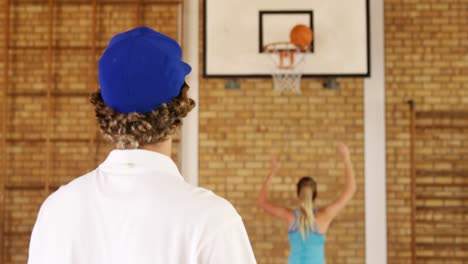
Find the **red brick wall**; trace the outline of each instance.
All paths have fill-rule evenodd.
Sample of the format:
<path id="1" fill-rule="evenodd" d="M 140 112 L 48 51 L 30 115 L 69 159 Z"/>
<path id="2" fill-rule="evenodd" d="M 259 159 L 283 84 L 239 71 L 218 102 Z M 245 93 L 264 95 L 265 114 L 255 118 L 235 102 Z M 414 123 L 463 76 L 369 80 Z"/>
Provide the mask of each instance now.
<path id="1" fill-rule="evenodd" d="M 334 143 L 339 139 L 350 144 L 356 166 L 359 190 L 353 202 L 337 220 L 330 230 L 327 245 L 327 260 L 333 263 L 364 263 L 363 148 L 362 80 L 341 80 L 341 91 L 324 91 L 317 80 L 303 80 L 303 96 L 276 94 L 272 92 L 271 80 L 241 80 L 241 90 L 224 91 L 224 80 L 201 80 L 200 89 L 200 183 L 232 201 L 244 218 L 259 263 L 285 263 L 288 245 L 285 226 L 260 211 L 253 202 L 268 169 L 269 153 L 280 153 L 283 166 L 272 187 L 272 198 L 281 205 L 294 207 L 294 184 L 301 175 L 312 175 L 319 181 L 320 205 L 330 200 L 343 185 L 342 165 L 338 163 L 334 154 Z M 409 218 L 408 107 L 405 100 L 414 99 L 418 108 L 424 110 L 467 110 L 468 95 L 467 36 L 467 5 L 463 0 L 415 1 L 387 0 L 385 4 L 386 66 L 387 103 L 388 245 L 389 263 L 409 263 Z M 47 103 L 45 96 L 30 95 L 45 90 L 47 86 L 47 54 L 32 47 L 21 49 L 10 49 L 10 73 L 9 92 L 24 94 L 8 96 L 9 119 L 7 153 L 8 166 L 6 170 L 11 183 L 38 183 L 44 180 L 45 155 L 39 155 L 46 145 L 44 141 L 26 141 L 46 135 L 48 125 L 53 124 L 52 135 L 58 138 L 82 138 L 80 142 L 59 141 L 50 143 L 54 150 L 51 154 L 52 163 L 51 179 L 58 183 L 65 182 L 89 170 L 91 165 L 82 155 L 96 151 L 88 148 L 88 130 L 82 126 L 70 126 L 70 120 L 84 120 L 83 113 L 90 109 L 85 96 L 52 96 L 52 117 L 50 124 L 46 115 Z M 20 232 L 4 241 L 5 263 L 24 263 L 29 231 L 34 220 L 37 208 L 45 195 L 39 191 L 22 191 L 6 191 L 6 232 Z M 53 91 L 69 93 L 87 92 L 95 87 L 95 76 L 90 51 L 75 49 L 55 51 Z M 16 4 L 11 9 L 11 44 L 37 47 L 47 45 L 47 6 L 38 4 Z M 56 9 L 55 44 L 61 46 L 89 46 L 91 39 L 91 5 L 63 5 Z M 134 26 L 136 7 L 105 4 L 98 9 L 97 46 L 99 55 L 111 35 Z M 147 5 L 143 10 L 145 24 L 177 37 L 176 7 Z M 97 150 L 96 160 L 101 160 L 110 148 L 100 144 Z M 0 47 L 4 53 L 4 27 L 0 27 Z M 0 4 L 0 19 L 4 21 L 5 5 Z M 429 148 L 419 144 L 418 153 L 424 154 Z M 459 141 L 466 142 L 462 135 L 450 135 Z M 466 145 L 462 144 L 456 155 L 462 155 Z M 4 79 L 0 80 L 3 97 L 5 90 Z M 4 58 L 0 64 L 3 73 Z"/>
<path id="2" fill-rule="evenodd" d="M 386 71 L 387 157 L 388 255 L 389 263 L 410 263 L 410 184 L 409 143 L 409 108 L 405 101 L 414 99 L 417 110 L 432 111 L 436 110 L 455 111 L 468 111 L 468 3 L 463 0 L 419 1 L 386 0 L 385 5 L 385 41 Z M 466 145 L 467 135 L 466 130 L 438 130 L 418 131 L 416 150 L 417 169 L 442 170 L 466 169 L 467 160 Z M 440 211 L 418 213 L 418 218 L 440 219 L 439 225 L 445 224 L 464 215 Z M 418 247 L 418 255 L 428 256 L 450 255 L 453 248 L 433 247 Z M 417 225 L 418 232 L 425 232 L 429 234 L 418 239 L 419 242 L 445 239 L 440 236 L 428 236 L 434 230 L 443 230 L 440 226 L 427 226 Z M 418 177 L 418 181 L 442 181 L 450 182 L 454 180 L 453 176 L 438 175 L 433 177 Z M 463 263 L 463 260 L 444 259 L 422 260 L 417 263 Z M 451 232 L 464 232 L 457 228 L 446 230 L 447 234 Z M 443 204 L 450 205 L 450 201 L 439 199 Z M 444 165 L 443 159 L 450 159 Z M 428 190 L 434 194 L 437 190 Z M 459 242 L 466 241 L 459 237 Z M 452 144 L 458 141 L 460 145 Z"/>
<path id="3" fill-rule="evenodd" d="M 97 134 L 98 141 L 90 145 L 89 140 L 94 134 L 96 127 L 91 107 L 88 101 L 89 92 L 97 88 L 96 62 L 112 35 L 136 27 L 137 10 L 136 1 L 130 1 L 126 4 L 100 4 L 97 9 L 96 24 L 96 50 L 94 54 L 92 49 L 93 33 L 93 10 L 91 2 L 80 4 L 59 0 L 54 9 L 53 40 L 54 48 L 50 89 L 52 93 L 50 99 L 46 95 L 48 84 L 48 55 L 47 51 L 49 18 L 47 1 L 32 3 L 28 1 L 10 1 L 9 11 L 10 15 L 9 71 L 8 94 L 8 119 L 2 110 L 2 123 L 8 121 L 6 147 L 2 149 L 1 159 L 7 162 L 0 179 L 10 187 L 1 191 L 5 199 L 3 248 L 0 248 L 4 258 L 0 263 L 26 263 L 30 232 L 40 205 L 47 194 L 41 187 L 48 178 L 53 188 L 61 184 L 68 182 L 92 169 L 105 158 L 112 147 L 101 141 L 101 136 Z M 144 4 L 141 8 L 141 22 L 176 38 L 178 34 L 178 5 Z M 7 92 L 3 75 L 5 44 L 4 34 L 6 29 L 4 25 L 0 29 L 0 69 L 2 73 L 0 80 L 2 100 Z M 2 0 L 0 7 L 0 24 L 5 25 L 7 8 Z M 174 157 L 177 161 L 178 141 L 173 145 Z M 47 136 L 51 139 L 48 153 L 46 140 Z M 51 169 L 46 169 L 48 163 Z"/>
<path id="4" fill-rule="evenodd" d="M 351 147 L 358 177 L 359 190 L 353 202 L 337 220 L 328 234 L 327 252 L 328 260 L 337 263 L 362 263 L 364 258 L 363 189 L 363 157 L 362 80 L 342 80 L 341 91 L 325 91 L 317 80 L 304 80 L 303 85 L 304 96 L 287 95 L 282 96 L 272 92 L 271 80 L 241 80 L 241 91 L 224 91 L 224 80 L 201 80 L 200 88 L 200 183 L 232 201 L 244 218 L 259 263 L 284 263 L 288 249 L 286 228 L 260 211 L 254 204 L 256 194 L 268 168 L 269 155 L 273 152 L 281 153 L 283 167 L 272 188 L 272 199 L 285 206 L 294 206 L 294 183 L 302 175 L 313 175 L 319 182 L 320 200 L 319 205 L 331 200 L 343 185 L 343 166 L 337 162 L 334 146 L 338 140 L 346 141 Z M 44 93 L 47 88 L 47 52 L 36 48 L 47 46 L 47 6 L 43 4 L 24 4 L 11 6 L 11 45 L 22 45 L 22 49 L 10 49 L 10 94 L 8 98 L 9 118 L 7 152 L 8 167 L 7 172 L 10 185 L 40 183 L 45 181 L 46 173 L 47 155 L 39 155 L 47 146 L 43 138 L 48 134 L 55 139 L 51 144 L 49 179 L 55 185 L 68 181 L 92 168 L 96 163 L 89 162 L 89 155 L 97 162 L 104 158 L 110 148 L 103 144 L 89 146 L 89 126 L 95 128 L 85 94 L 96 87 L 96 75 L 90 48 L 92 37 L 92 7 L 88 4 L 59 5 L 55 10 L 54 45 L 74 48 L 55 50 L 53 69 L 53 91 L 64 94 L 53 94 L 50 99 L 51 115 L 47 114 L 48 101 Z M 6 231 L 14 234 L 5 239 L 5 263 L 25 263 L 29 235 L 38 207 L 45 195 L 41 190 L 22 190 L 6 192 Z M 104 4 L 97 10 L 97 57 L 113 34 L 135 26 L 136 6 Z M 142 12 L 146 24 L 173 36 L 177 37 L 177 7 L 146 5 Z M 176 157 L 178 144 L 174 144 L 174 152 Z M 71 126 L 78 120 L 82 126 Z M 4 14 L 5 6 L 0 11 Z"/>
<path id="5" fill-rule="evenodd" d="M 318 181 L 318 206 L 325 204 L 333 199 L 344 185 L 344 168 L 335 154 L 335 144 L 339 141 L 344 141 L 350 145 L 357 175 L 358 191 L 352 202 L 336 220 L 329 231 L 326 246 L 327 263 L 364 263 L 364 253 L 363 148 L 363 81 L 359 79 L 340 79 L 341 87 L 340 91 L 324 90 L 320 81 L 316 79 L 302 80 L 302 95 L 280 94 L 273 92 L 272 79 L 240 79 L 240 90 L 224 90 L 224 79 L 204 79 L 200 76 L 200 134 L 199 138 L 200 172 L 200 184 L 225 197 L 235 205 L 244 220 L 258 263 L 286 263 L 289 249 L 286 226 L 279 220 L 273 219 L 256 206 L 256 197 L 263 181 L 269 171 L 271 153 L 279 153 L 282 166 L 278 176 L 274 179 L 270 193 L 273 201 L 280 205 L 295 208 L 295 185 L 300 176 L 311 175 Z M 200 20 L 200 54 L 203 55 L 203 21 Z M 203 13 L 203 1 L 200 1 L 200 17 Z M 203 69 L 202 61 L 199 69 Z"/>
<path id="6" fill-rule="evenodd" d="M 303 95 L 279 95 L 272 91 L 271 80 L 265 80 L 241 80 L 241 90 L 224 90 L 222 80 L 203 80 L 200 93 L 200 181 L 201 185 L 212 189 L 232 202 L 242 215 L 259 263 L 285 263 L 289 248 L 287 237 L 287 228 L 283 223 L 268 216 L 255 205 L 257 194 L 269 169 L 270 154 L 279 153 L 282 164 L 282 168 L 272 184 L 271 197 L 277 204 L 289 207 L 295 207 L 295 184 L 301 176 L 310 175 L 318 181 L 319 198 L 318 205 L 324 205 L 336 196 L 344 184 L 343 166 L 335 156 L 335 143 L 341 140 L 350 145 L 357 173 L 358 191 L 353 201 L 336 220 L 330 229 L 327 240 L 327 261 L 333 263 L 364 263 L 363 143 L 362 80 L 341 80 L 341 91 L 328 91 L 323 89 L 318 81 L 308 80 L 303 81 Z"/>

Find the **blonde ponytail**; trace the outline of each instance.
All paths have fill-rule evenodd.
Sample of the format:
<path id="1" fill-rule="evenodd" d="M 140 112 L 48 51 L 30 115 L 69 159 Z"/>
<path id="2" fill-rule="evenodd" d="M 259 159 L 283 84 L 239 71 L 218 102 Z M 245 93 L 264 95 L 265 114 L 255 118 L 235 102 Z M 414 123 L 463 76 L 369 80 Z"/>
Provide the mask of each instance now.
<path id="1" fill-rule="evenodd" d="M 314 202 L 317 196 L 317 185 L 313 178 L 306 176 L 300 179 L 297 184 L 297 192 L 299 203 L 299 213 L 297 221 L 297 224 L 302 237 L 304 239 L 306 238 L 309 232 L 314 230 L 315 221 L 314 210 Z"/>
<path id="2" fill-rule="evenodd" d="M 313 189 L 311 185 L 306 185 L 301 188 L 299 195 L 299 207 L 298 226 L 302 237 L 304 240 L 307 236 L 308 232 L 313 230 L 313 228 L 315 221 L 314 213 L 313 211 L 314 207 L 313 202 Z"/>

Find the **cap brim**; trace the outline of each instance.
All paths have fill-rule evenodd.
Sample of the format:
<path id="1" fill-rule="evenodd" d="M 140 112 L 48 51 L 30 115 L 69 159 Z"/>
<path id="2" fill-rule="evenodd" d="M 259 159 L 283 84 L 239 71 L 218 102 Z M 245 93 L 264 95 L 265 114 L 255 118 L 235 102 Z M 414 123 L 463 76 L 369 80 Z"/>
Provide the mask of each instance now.
<path id="1" fill-rule="evenodd" d="M 188 64 L 184 62 L 182 62 L 182 67 L 184 71 L 185 75 L 188 75 L 192 70 L 191 66 Z"/>

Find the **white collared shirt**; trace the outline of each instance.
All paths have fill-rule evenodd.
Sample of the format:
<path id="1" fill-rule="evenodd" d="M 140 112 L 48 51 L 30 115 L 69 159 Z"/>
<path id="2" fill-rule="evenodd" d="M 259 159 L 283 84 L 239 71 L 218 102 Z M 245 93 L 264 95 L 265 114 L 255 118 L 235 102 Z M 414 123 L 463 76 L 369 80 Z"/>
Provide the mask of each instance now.
<path id="1" fill-rule="evenodd" d="M 28 264 L 196 264 L 249 264 L 256 263 L 248 237 L 240 216 L 229 202 L 202 188 L 193 187 L 184 181 L 173 161 L 168 157 L 158 153 L 144 150 L 114 150 L 109 155 L 105 162 L 92 172 L 76 179 L 49 196 L 41 207 L 32 235 L 29 252 Z"/>

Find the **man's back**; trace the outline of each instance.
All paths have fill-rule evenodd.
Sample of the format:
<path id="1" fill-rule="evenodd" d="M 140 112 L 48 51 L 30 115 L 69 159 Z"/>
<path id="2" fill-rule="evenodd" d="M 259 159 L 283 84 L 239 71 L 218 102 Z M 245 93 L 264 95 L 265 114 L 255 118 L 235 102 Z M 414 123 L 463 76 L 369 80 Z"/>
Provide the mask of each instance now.
<path id="1" fill-rule="evenodd" d="M 143 150 L 114 150 L 99 168 L 61 188 L 49 197 L 41 208 L 31 241 L 29 264 L 74 264 L 167 263 L 255 263 L 250 244 L 240 217 L 230 203 L 204 189 L 191 186 L 184 181 L 171 159 L 166 156 L 155 152 Z"/>

